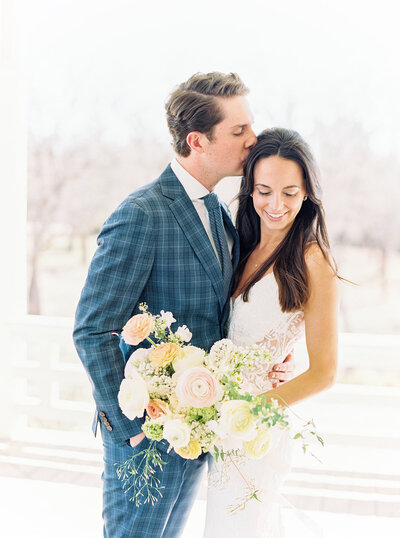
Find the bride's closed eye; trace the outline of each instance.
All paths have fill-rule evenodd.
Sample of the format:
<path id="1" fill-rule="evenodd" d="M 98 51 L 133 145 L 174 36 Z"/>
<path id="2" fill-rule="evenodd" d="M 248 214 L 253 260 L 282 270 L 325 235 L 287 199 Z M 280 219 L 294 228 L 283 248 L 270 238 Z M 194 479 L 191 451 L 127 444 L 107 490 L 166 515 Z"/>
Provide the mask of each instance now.
<path id="1" fill-rule="evenodd" d="M 272 194 L 271 191 L 262 191 L 258 190 L 258 193 L 263 196 L 268 196 Z M 297 195 L 299 193 L 284 193 L 286 192 L 282 193 L 285 197 L 293 197 Z"/>

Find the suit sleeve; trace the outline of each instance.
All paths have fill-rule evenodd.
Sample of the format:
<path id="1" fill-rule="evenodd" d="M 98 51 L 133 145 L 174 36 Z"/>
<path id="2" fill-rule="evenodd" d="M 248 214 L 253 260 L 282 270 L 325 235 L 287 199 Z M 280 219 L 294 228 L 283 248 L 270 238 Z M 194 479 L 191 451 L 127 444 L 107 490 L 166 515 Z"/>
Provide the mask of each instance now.
<path id="1" fill-rule="evenodd" d="M 110 424 L 109 433 L 114 442 L 121 442 L 141 432 L 142 419 L 132 421 L 123 415 L 119 407 L 117 397 L 121 381 L 124 375 L 124 359 L 119 346 L 119 338 L 111 333 L 120 333 L 124 324 L 133 314 L 152 269 L 155 249 L 152 225 L 150 214 L 138 206 L 135 201 L 127 200 L 109 217 L 98 236 L 98 248 L 93 258 L 77 309 L 74 331 L 74 341 L 77 351 L 90 379 L 98 412 L 104 414 Z"/>

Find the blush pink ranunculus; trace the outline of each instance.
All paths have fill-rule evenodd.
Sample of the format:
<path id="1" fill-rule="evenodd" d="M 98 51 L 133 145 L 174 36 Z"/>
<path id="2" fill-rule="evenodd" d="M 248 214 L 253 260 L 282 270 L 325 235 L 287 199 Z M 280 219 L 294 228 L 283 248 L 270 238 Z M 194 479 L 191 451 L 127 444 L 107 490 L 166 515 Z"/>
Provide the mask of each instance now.
<path id="1" fill-rule="evenodd" d="M 128 320 L 128 321 L 124 326 L 121 335 L 122 339 L 129 345 L 137 345 L 143 341 L 144 339 L 148 337 L 154 328 L 154 321 L 151 315 L 145 314 L 137 314 Z"/>
<path id="2" fill-rule="evenodd" d="M 168 403 L 160 399 L 151 399 L 146 407 L 146 411 L 150 418 L 157 423 L 163 425 L 168 416 L 169 412 L 169 408 Z"/>
<path id="3" fill-rule="evenodd" d="M 221 395 L 220 387 L 216 379 L 207 368 L 200 366 L 187 369 L 179 376 L 176 389 L 176 393 L 180 404 L 183 406 L 190 406 L 198 408 L 213 406 L 219 399 Z"/>

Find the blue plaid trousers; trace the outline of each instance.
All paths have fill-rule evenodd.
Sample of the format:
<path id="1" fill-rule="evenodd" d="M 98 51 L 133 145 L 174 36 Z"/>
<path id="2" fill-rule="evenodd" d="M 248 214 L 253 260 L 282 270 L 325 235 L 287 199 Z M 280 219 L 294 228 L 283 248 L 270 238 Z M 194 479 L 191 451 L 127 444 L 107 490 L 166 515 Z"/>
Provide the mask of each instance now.
<path id="1" fill-rule="evenodd" d="M 154 505 L 148 504 L 136 507 L 135 503 L 129 500 L 131 496 L 129 491 L 125 492 L 122 488 L 122 484 L 116 473 L 116 463 L 123 463 L 132 456 L 147 447 L 150 441 L 146 438 L 136 447 L 132 448 L 126 443 L 116 443 L 110 440 L 106 433 L 103 437 L 104 454 L 103 491 L 103 502 L 104 538 L 176 538 L 180 536 L 183 530 L 203 476 L 207 466 L 208 454 L 204 454 L 196 460 L 187 460 L 180 457 L 172 450 L 167 454 L 168 443 L 164 440 L 156 444 L 165 462 L 162 471 L 157 469 L 156 476 L 160 479 L 163 495 Z"/>

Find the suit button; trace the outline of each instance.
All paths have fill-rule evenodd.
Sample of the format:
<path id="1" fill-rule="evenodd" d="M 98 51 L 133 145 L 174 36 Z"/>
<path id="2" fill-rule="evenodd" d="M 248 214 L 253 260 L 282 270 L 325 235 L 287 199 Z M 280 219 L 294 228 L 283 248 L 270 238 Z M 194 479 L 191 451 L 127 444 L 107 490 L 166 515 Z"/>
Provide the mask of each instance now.
<path id="1" fill-rule="evenodd" d="M 106 428 L 108 431 L 112 431 L 113 428 L 111 427 L 109 423 L 108 424 L 106 427 Z"/>
<path id="2" fill-rule="evenodd" d="M 99 414 L 101 417 L 105 417 L 105 413 L 102 411 L 100 411 Z"/>

